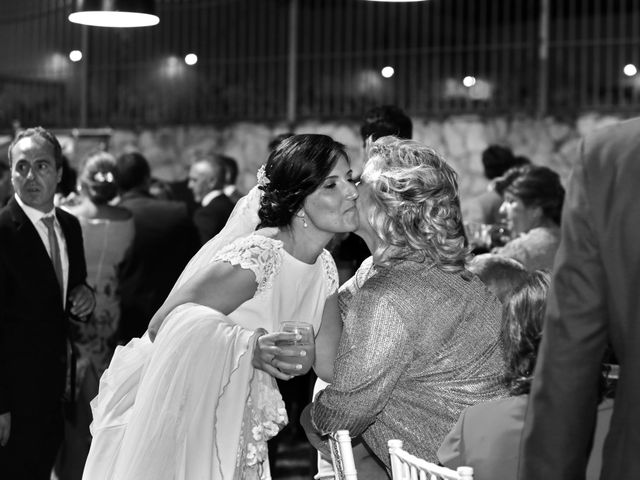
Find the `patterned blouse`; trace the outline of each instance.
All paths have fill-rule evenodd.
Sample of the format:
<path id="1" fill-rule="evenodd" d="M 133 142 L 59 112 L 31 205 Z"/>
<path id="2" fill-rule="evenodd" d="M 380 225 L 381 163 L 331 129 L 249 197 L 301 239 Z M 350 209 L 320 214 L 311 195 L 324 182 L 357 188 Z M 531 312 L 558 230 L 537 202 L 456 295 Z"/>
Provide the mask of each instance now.
<path id="1" fill-rule="evenodd" d="M 344 322 L 344 328 L 335 365 L 333 383 L 316 398 L 311 413 L 314 426 L 322 434 L 341 429 L 348 429 L 353 437 L 360 435 L 378 457 L 389 467 L 387 443 L 388 439 L 401 439 L 409 452 L 433 462 L 438 460 L 435 453 L 465 407 L 487 400 L 507 395 L 502 383 L 503 363 L 500 337 L 501 305 L 480 280 L 468 272 L 447 273 L 420 259 L 405 259 L 388 267 L 374 267 L 369 257 L 354 276 L 340 290 L 340 304 Z"/>

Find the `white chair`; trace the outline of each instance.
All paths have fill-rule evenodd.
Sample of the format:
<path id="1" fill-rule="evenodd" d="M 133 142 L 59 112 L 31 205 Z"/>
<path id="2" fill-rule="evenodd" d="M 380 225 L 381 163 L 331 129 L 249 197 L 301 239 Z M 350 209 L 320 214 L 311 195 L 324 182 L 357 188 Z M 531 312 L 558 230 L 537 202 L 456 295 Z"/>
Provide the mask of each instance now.
<path id="1" fill-rule="evenodd" d="M 348 430 L 339 430 L 329 435 L 328 441 L 331 453 L 333 468 L 333 472 L 329 473 L 317 474 L 313 479 L 324 479 L 333 478 L 336 480 L 357 480 L 357 474 L 353 454 L 350 435 Z"/>
<path id="2" fill-rule="evenodd" d="M 393 480 L 473 480 L 473 468 L 464 466 L 454 470 L 431 463 L 410 454 L 403 449 L 403 442 L 400 440 L 389 440 L 388 442 Z"/>

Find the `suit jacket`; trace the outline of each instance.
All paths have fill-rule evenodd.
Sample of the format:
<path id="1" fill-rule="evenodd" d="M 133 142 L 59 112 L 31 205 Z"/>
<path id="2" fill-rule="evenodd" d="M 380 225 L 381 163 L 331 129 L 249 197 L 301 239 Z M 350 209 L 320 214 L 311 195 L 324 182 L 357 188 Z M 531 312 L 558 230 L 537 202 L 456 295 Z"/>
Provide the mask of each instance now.
<path id="1" fill-rule="evenodd" d="M 29 414 L 57 407 L 64 393 L 67 362 L 68 316 L 64 309 L 59 287 L 52 262 L 35 228 L 13 197 L 0 212 L 0 413 L 18 410 Z M 80 222 L 72 215 L 56 207 L 56 215 L 66 240 L 69 263 L 69 273 L 67 294 L 86 281 L 86 267 Z"/>
<path id="2" fill-rule="evenodd" d="M 122 195 L 119 205 L 132 211 L 135 227 L 135 235 L 132 247 L 123 261 L 119 277 L 122 310 L 120 340 L 127 341 L 144 333 L 152 316 L 164 301 L 184 267 L 199 246 L 196 232 L 187 212 L 187 206 L 181 202 L 156 199 L 145 192 L 130 191 Z"/>
<path id="3" fill-rule="evenodd" d="M 528 395 L 519 395 L 476 404 L 464 410 L 455 426 L 445 439 L 438 452 L 438 460 L 447 467 L 455 469 L 461 466 L 473 466 L 475 480 L 513 479 L 517 478 L 522 430 L 529 397 Z M 589 462 L 587 480 L 597 480 L 600 472 L 603 441 L 609 427 L 614 400 L 606 399 L 599 407 L 597 421 L 596 438 Z"/>
<path id="4" fill-rule="evenodd" d="M 561 241 L 555 263 L 553 280 L 549 294 L 547 314 L 526 423 L 520 478 L 528 480 L 546 478 L 583 479 L 592 439 L 598 401 L 598 383 L 603 355 L 609 341 L 621 365 L 611 429 L 604 448 L 603 479 L 640 478 L 640 343 L 640 200 L 638 196 L 638 183 L 640 179 L 640 119 L 633 119 L 595 132 L 581 141 L 578 159 L 569 182 L 562 216 Z"/>
<path id="5" fill-rule="evenodd" d="M 226 195 L 222 194 L 215 198 L 206 206 L 197 209 L 194 214 L 194 222 L 198 231 L 201 243 L 204 244 L 222 230 L 226 223 L 234 207 L 233 203 Z"/>

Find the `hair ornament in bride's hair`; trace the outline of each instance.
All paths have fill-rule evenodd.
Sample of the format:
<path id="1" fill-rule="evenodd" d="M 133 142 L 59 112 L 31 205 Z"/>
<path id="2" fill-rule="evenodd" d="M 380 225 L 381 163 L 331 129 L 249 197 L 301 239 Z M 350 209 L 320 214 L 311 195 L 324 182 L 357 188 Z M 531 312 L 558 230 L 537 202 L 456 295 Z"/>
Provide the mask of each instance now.
<path id="1" fill-rule="evenodd" d="M 262 189 L 264 189 L 270 182 L 270 181 L 266 174 L 266 169 L 264 164 L 258 169 L 257 174 L 257 180 L 258 186 Z"/>

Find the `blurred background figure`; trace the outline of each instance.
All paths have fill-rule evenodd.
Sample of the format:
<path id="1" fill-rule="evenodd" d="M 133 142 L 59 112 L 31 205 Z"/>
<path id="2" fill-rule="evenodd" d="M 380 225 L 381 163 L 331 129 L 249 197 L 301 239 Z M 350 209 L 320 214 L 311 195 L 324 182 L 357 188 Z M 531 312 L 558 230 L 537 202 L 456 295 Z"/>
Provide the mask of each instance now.
<path id="1" fill-rule="evenodd" d="M 96 307 L 86 323 L 72 325 L 72 339 L 78 351 L 76 382 L 76 405 L 74 413 L 66 418 L 65 439 L 59 459 L 57 471 L 60 480 L 80 479 L 90 444 L 89 428 L 91 417 L 89 402 L 97 395 L 99 378 L 107 367 L 116 345 L 121 313 L 118 279 L 118 272 L 126 253 L 131 249 L 134 238 L 134 223 L 132 213 L 124 208 L 108 205 L 118 194 L 115 159 L 110 153 L 98 152 L 89 155 L 82 164 L 79 179 L 79 193 L 72 201 L 61 207 L 77 217 L 82 229 L 87 267 L 87 283 L 94 289 Z"/>
<path id="2" fill-rule="evenodd" d="M 411 120 L 402 109 L 394 105 L 384 105 L 371 108 L 365 114 L 360 129 L 364 149 L 366 149 L 369 144 L 384 136 L 394 136 L 401 139 L 411 139 L 413 132 L 413 125 Z"/>
<path id="3" fill-rule="evenodd" d="M 561 213 L 565 193 L 558 174 L 547 167 L 532 165 L 512 168 L 496 181 L 496 191 L 502 195 L 503 201 L 499 211 L 506 217 L 507 228 L 511 231 L 512 239 L 503 246 L 493 249 L 493 253 L 514 259 L 523 264 L 528 271 L 540 269 L 551 270 L 560 240 L 560 229 Z"/>
<path id="4" fill-rule="evenodd" d="M 530 162 L 524 157 L 515 157 L 511 149 L 508 147 L 500 145 L 491 145 L 482 152 L 481 160 L 483 165 L 485 178 L 490 181 L 486 191 L 466 203 L 463 213 L 463 218 L 466 223 L 476 223 L 493 225 L 500 223 L 501 219 L 499 211 L 502 201 L 502 197 L 495 189 L 495 184 L 493 180 L 501 176 L 509 169 Z"/>
<path id="5" fill-rule="evenodd" d="M 225 162 L 220 154 L 208 154 L 198 157 L 193 163 L 189 172 L 189 187 L 193 193 L 194 200 L 199 204 L 193 215 L 193 221 L 197 229 L 201 244 L 205 243 L 222 230 L 233 209 L 234 204 L 223 192 L 226 175 Z"/>
<path id="6" fill-rule="evenodd" d="M 383 105 L 372 108 L 365 113 L 361 124 L 360 131 L 366 158 L 366 151 L 369 145 L 380 137 L 389 136 L 394 136 L 400 139 L 411 139 L 413 131 L 412 120 L 400 108 L 394 105 Z M 371 255 L 366 243 L 358 236 L 353 233 L 338 235 L 328 247 L 333 256 L 337 266 L 341 283 L 352 277 L 363 261 Z"/>
<path id="7" fill-rule="evenodd" d="M 474 257 L 467 263 L 467 269 L 478 276 L 491 292 L 493 292 L 503 304 L 509 296 L 515 287 L 519 286 L 527 277 L 527 271 L 521 263 L 513 259 L 493 254 L 482 254 Z"/>
<path id="8" fill-rule="evenodd" d="M 122 312 L 120 326 L 120 341 L 126 344 L 131 338 L 142 336 L 146 330 L 150 319 L 163 302 L 187 262 L 197 250 L 199 243 L 196 232 L 184 203 L 154 198 L 149 191 L 151 180 L 150 167 L 145 157 L 136 151 L 121 155 L 116 162 L 117 169 L 116 173 L 120 194 L 119 205 L 132 212 L 135 226 L 135 235 L 133 245 L 125 257 L 120 273 L 119 283 L 121 292 Z"/>
<path id="9" fill-rule="evenodd" d="M 226 155 L 220 155 L 225 167 L 225 180 L 223 189 L 223 193 L 231 200 L 234 205 L 244 195 L 237 189 L 236 183 L 239 171 L 237 161 L 233 158 Z"/>
<path id="10" fill-rule="evenodd" d="M 65 155 L 62 155 L 62 174 L 61 179 L 57 187 L 54 202 L 56 206 L 69 203 L 74 201 L 77 194 L 77 172 L 71 165 L 68 159 Z"/>
<path id="11" fill-rule="evenodd" d="M 4 207 L 7 203 L 13 192 L 11 184 L 11 175 L 9 165 L 4 161 L 0 159 L 0 208 Z"/>
<path id="12" fill-rule="evenodd" d="M 441 463 L 450 468 L 469 465 L 474 467 L 474 479 L 481 480 L 504 479 L 517 479 L 521 437 L 538 350 L 542 335 L 547 295 L 550 283 L 550 274 L 542 271 L 536 271 L 527 275 L 523 283 L 516 287 L 504 305 L 501 334 L 504 347 L 504 359 L 506 367 L 505 381 L 511 396 L 474 405 L 465 409 L 438 451 L 438 458 Z M 606 399 L 599 408 L 598 421 L 587 480 L 594 480 L 598 478 L 604 438 L 608 429 L 614 400 Z"/>

